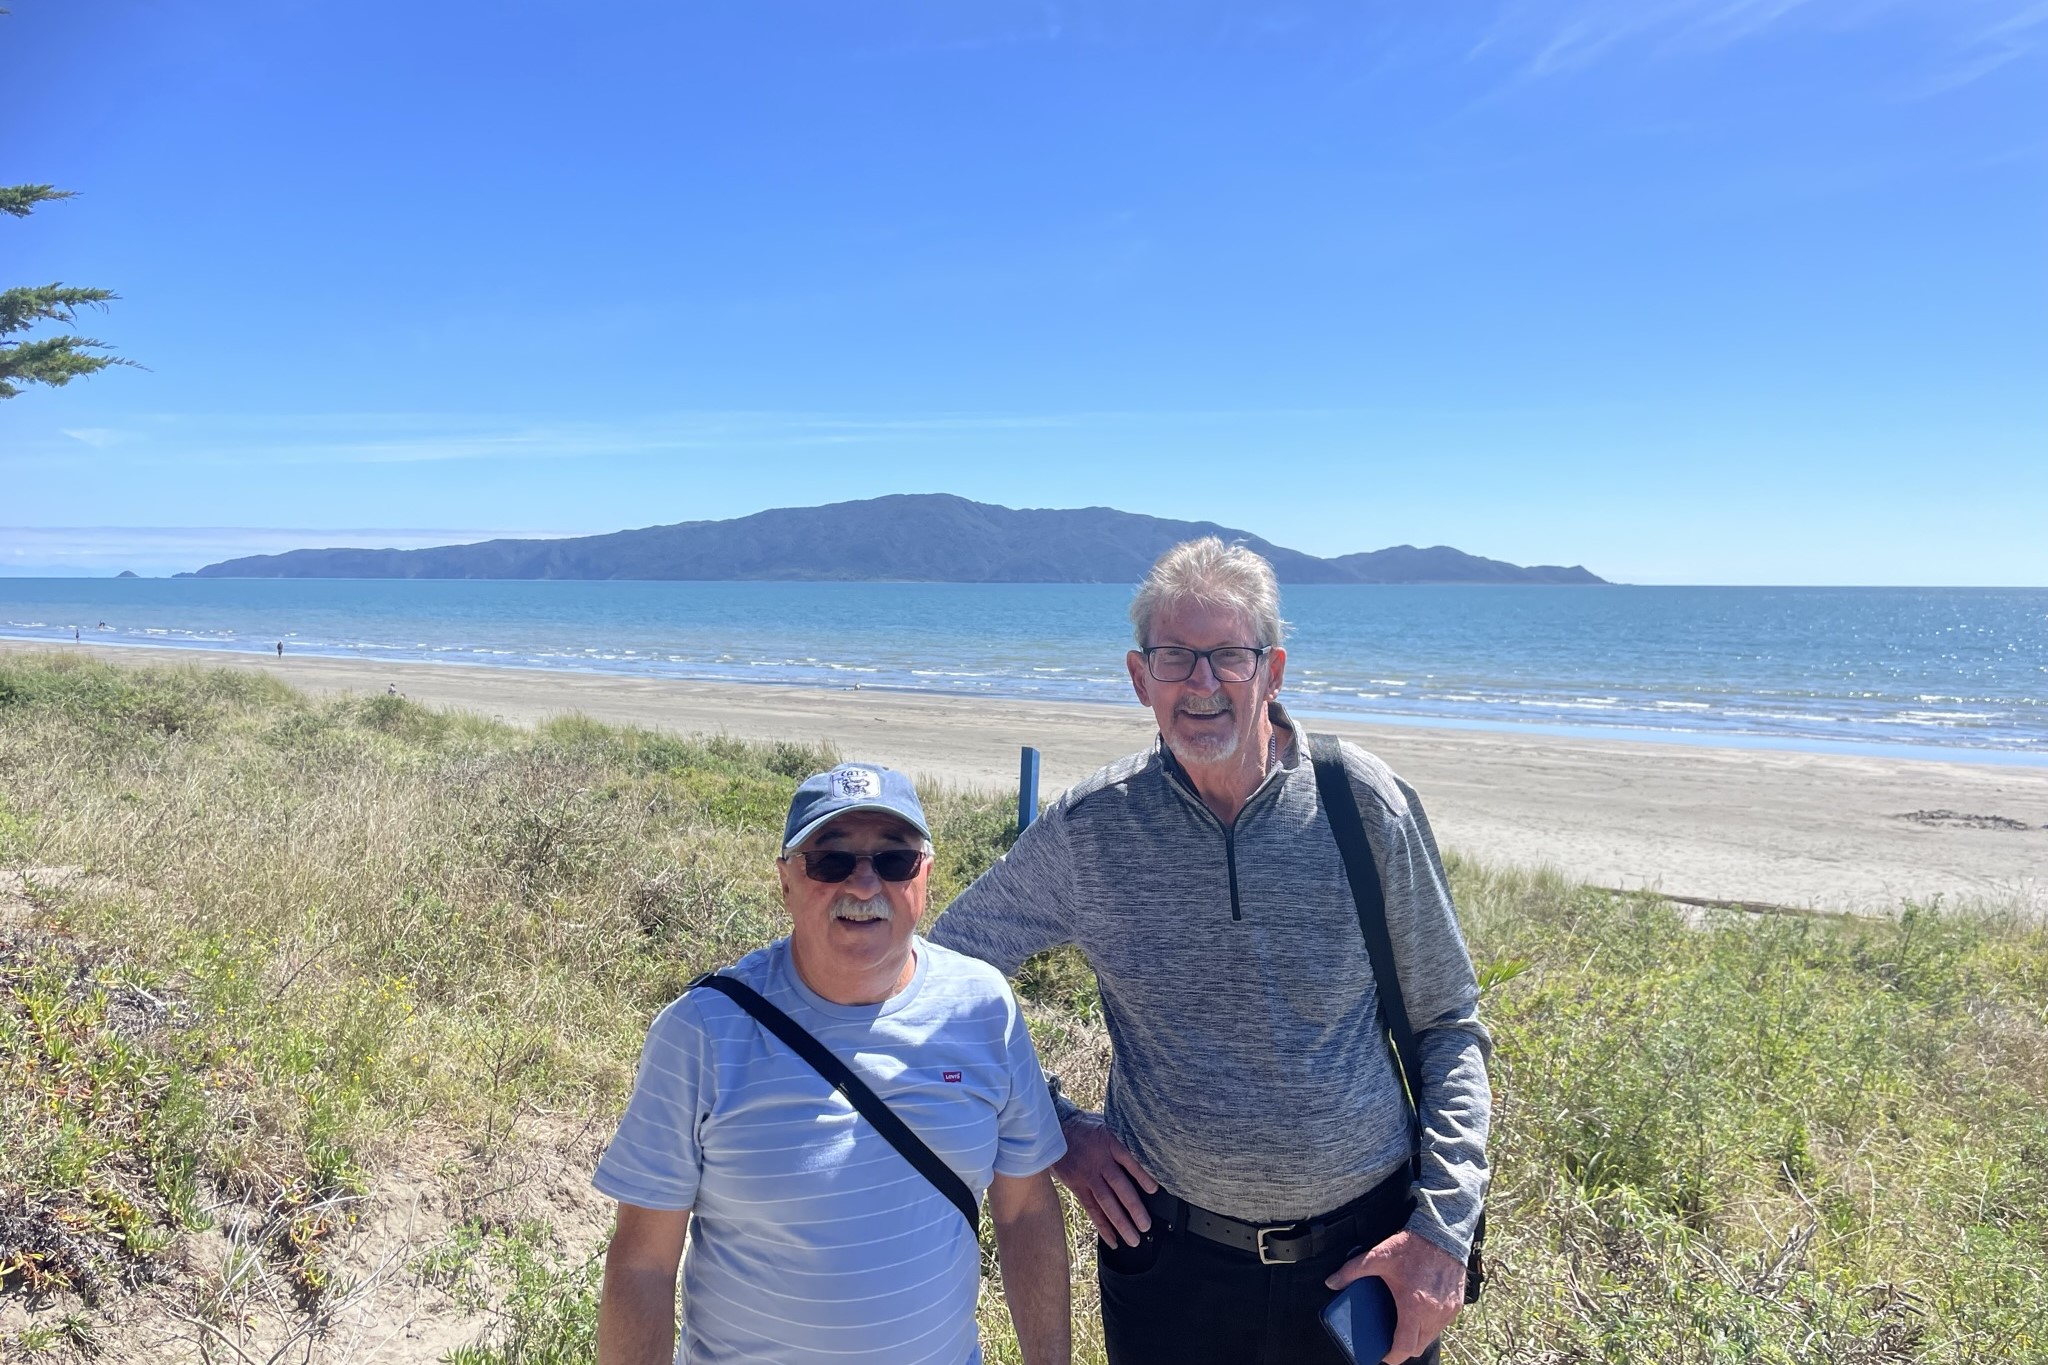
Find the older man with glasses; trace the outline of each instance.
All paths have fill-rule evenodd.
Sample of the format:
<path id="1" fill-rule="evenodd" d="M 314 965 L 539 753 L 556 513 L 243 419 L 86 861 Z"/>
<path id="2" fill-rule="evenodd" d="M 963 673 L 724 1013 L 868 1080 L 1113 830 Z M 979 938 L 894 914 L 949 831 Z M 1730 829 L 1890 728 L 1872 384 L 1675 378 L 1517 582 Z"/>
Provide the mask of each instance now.
<path id="1" fill-rule="evenodd" d="M 1436 1339 L 1462 1305 L 1488 1172 L 1485 1153 L 1491 1103 L 1477 988 L 1432 834 L 1415 792 L 1363 749 L 1306 735 L 1277 702 L 1287 663 L 1276 578 L 1263 558 L 1210 537 L 1176 546 L 1157 562 L 1130 609 L 1138 646 L 1126 656 L 1132 687 L 1158 720 L 1159 742 L 1071 787 L 937 922 L 933 940 L 1014 973 L 1034 953 L 1077 944 L 1095 970 L 1114 1055 L 1102 1114 L 1060 1100 L 1068 1153 L 1055 1168 L 1095 1223 L 1105 1336 L 1111 1365 L 1339 1365 L 1348 1358 L 1319 1319 L 1337 1290 L 1365 1276 L 1383 1280 L 1398 1315 L 1386 1361 L 1437 1359 Z"/>
<path id="2" fill-rule="evenodd" d="M 593 1182 L 619 1204 L 617 1229 L 607 1256 L 599 1325 L 600 1365 L 764 1361 L 870 1365 L 966 1365 L 981 1359 L 975 1313 L 980 1283 L 978 1203 L 986 1190 L 1013 1324 L 1027 1365 L 1067 1365 L 1071 1355 L 1067 1239 L 1049 1168 L 1065 1149 L 1053 1104 L 1013 994 L 993 967 L 919 939 L 931 857 L 930 830 L 909 780 L 875 764 L 845 764 L 804 781 L 790 806 L 777 870 L 791 934 L 696 984 L 653 1021 L 630 1104 Z M 678 1262 L 684 1281 L 682 1345 L 676 1346 Z"/>

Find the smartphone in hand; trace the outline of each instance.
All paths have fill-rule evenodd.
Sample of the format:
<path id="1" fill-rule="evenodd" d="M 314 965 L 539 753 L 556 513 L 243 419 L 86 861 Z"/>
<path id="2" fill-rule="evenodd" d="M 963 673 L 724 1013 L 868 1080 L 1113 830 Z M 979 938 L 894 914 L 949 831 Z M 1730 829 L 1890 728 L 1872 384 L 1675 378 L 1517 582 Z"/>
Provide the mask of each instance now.
<path id="1" fill-rule="evenodd" d="M 1367 1276 L 1354 1281 L 1334 1297 L 1320 1315 L 1326 1330 L 1353 1365 L 1377 1365 L 1392 1348 L 1398 1311 L 1391 1294 L 1382 1278 Z"/>

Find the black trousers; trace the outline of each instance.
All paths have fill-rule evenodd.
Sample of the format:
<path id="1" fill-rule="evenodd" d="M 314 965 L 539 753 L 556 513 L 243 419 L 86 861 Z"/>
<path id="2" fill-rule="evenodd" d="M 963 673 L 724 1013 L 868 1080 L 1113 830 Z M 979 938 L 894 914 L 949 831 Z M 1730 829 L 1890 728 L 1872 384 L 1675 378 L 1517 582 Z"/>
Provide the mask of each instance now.
<path id="1" fill-rule="evenodd" d="M 1319 1314 L 1334 1295 L 1322 1282 L 1349 1258 L 1403 1229 L 1413 1208 L 1406 1171 L 1362 1199 L 1357 1245 L 1334 1245 L 1321 1256 L 1289 1265 L 1263 1266 L 1254 1253 L 1237 1250 L 1189 1233 L 1164 1230 L 1159 1216 L 1138 1247 L 1097 1245 L 1098 1276 L 1109 1365 L 1345 1365 L 1345 1358 L 1323 1328 Z M 1415 1362 L 1437 1365 L 1440 1348 L 1433 1343 Z"/>

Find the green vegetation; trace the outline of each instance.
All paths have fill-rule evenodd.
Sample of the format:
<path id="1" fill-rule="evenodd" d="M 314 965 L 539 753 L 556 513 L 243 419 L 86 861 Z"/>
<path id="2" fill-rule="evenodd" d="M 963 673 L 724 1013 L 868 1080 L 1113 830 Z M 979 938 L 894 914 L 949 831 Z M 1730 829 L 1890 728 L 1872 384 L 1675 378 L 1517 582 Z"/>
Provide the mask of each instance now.
<path id="1" fill-rule="evenodd" d="M 448 1286 L 458 1304 L 472 1309 L 495 1308 L 497 1322 L 481 1343 L 456 1349 L 447 1356 L 448 1365 L 562 1365 L 590 1359 L 594 1347 L 598 1288 L 602 1271 L 602 1255 L 597 1250 L 577 1261 L 563 1256 L 550 1245 L 550 1230 L 543 1224 L 529 1221 L 507 1227 L 470 1222 L 460 1226 L 446 1245 L 427 1256 L 419 1268 L 425 1277 Z"/>
<path id="2" fill-rule="evenodd" d="M 1459 1359 L 1862 1362 L 2048 1360 L 2048 932 L 1990 918 L 1908 908 L 1897 922 L 1844 924 L 1813 919 L 1718 916 L 1690 924 L 1674 906 L 1460 865 L 1454 871 L 1477 957 L 1527 968 L 1489 993 L 1487 1014 L 1496 1037 L 1498 1187 L 1493 1202 L 1501 1299 L 1470 1321 Z"/>
<path id="3" fill-rule="evenodd" d="M 360 1314 L 439 1313 L 443 1358 L 472 1364 L 586 1360 L 590 1349 L 603 1211 L 564 1209 L 624 1095 L 648 1018 L 692 977 L 779 932 L 771 858 L 787 796 L 828 754 L 555 720 L 532 731 L 428 711 L 396 697 L 315 701 L 256 675 L 11 656 L 0 663 L 0 1311 L 30 1309 L 0 1356 L 134 1358 L 137 1322 L 218 1358 L 266 1359 L 293 1341 L 331 1340 Z M 1991 916 L 1912 909 L 1895 923 L 1685 916 L 1669 904 L 1456 862 L 1452 868 L 1496 1031 L 1497 1134 L 1490 1291 L 1449 1345 L 1455 1361 L 2013 1361 L 2048 1355 L 2048 932 Z M 1021 980 L 1043 1053 L 1083 1098 L 1100 1085 L 1108 1053 L 1085 964 L 1066 952 L 1032 963 Z M 932 791 L 943 901 L 1000 852 L 1009 834 L 1004 798 Z M 387 1229 L 404 1172 L 450 1216 L 408 1242 Z M 1016 1359 L 990 1288 L 989 1359 Z M 1076 1282 L 1084 1344 L 1094 1290 L 1084 1258 Z"/>
<path id="4" fill-rule="evenodd" d="M 112 365 L 134 362 L 92 352 L 106 349 L 101 341 L 77 335 L 59 335 L 28 340 L 0 341 L 0 400 L 17 396 L 23 383 L 37 383 L 58 387 Z M 15 336 L 45 322 L 75 323 L 80 308 L 102 308 L 117 296 L 107 290 L 54 284 L 0 289 L 0 339 Z M 0 186 L 0 212 L 16 218 L 28 216 L 38 205 L 73 198 L 75 193 L 44 184 Z"/>

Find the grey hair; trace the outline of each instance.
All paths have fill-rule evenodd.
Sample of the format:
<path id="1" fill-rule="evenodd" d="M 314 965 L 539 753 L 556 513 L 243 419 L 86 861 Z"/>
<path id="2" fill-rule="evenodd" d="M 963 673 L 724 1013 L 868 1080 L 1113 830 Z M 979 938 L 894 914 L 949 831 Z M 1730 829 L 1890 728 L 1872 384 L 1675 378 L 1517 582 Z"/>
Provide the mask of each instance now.
<path id="1" fill-rule="evenodd" d="M 1279 613 L 1279 588 L 1273 568 L 1265 558 L 1241 544 L 1227 545 L 1212 536 L 1183 542 L 1170 548 L 1155 562 L 1132 601 L 1129 612 L 1138 648 L 1148 648 L 1151 623 L 1161 607 L 1171 602 L 1188 601 L 1235 610 L 1251 624 L 1259 638 L 1254 643 L 1266 647 L 1284 644 L 1285 624 Z"/>

